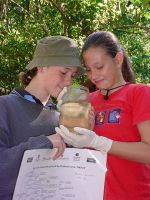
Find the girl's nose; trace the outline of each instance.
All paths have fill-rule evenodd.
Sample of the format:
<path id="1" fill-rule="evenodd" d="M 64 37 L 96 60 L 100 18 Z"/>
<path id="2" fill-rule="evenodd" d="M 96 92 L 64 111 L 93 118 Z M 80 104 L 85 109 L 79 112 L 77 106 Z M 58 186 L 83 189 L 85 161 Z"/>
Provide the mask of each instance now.
<path id="1" fill-rule="evenodd" d="M 94 81 L 97 79 L 97 73 L 93 71 L 91 71 L 91 80 Z"/>
<path id="2" fill-rule="evenodd" d="M 72 83 L 72 76 L 70 75 L 68 75 L 65 80 L 65 86 L 70 86 Z"/>

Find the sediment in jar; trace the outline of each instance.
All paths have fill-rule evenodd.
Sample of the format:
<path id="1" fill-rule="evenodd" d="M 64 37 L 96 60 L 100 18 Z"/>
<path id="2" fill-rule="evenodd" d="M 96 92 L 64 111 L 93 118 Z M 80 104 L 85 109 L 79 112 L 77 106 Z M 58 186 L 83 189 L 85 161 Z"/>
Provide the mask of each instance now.
<path id="1" fill-rule="evenodd" d="M 63 104 L 60 109 L 60 124 L 64 125 L 65 126 L 71 131 L 73 131 L 73 128 L 76 127 L 80 127 L 90 129 L 89 116 L 89 112 L 91 108 L 91 104 L 89 102 L 81 101 L 79 102 L 68 102 Z"/>

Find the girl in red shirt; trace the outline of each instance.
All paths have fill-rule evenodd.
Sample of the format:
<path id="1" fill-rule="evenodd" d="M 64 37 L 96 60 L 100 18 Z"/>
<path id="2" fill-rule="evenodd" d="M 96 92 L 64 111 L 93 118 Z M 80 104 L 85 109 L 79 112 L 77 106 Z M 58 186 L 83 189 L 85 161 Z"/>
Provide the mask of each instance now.
<path id="1" fill-rule="evenodd" d="M 76 135 L 71 133 L 64 127 L 60 125 L 60 129 L 57 128 L 57 132 L 60 133 L 66 142 L 76 147 L 92 147 L 102 152 L 108 154 L 107 159 L 107 172 L 105 182 L 104 200 L 150 200 L 150 99 L 150 87 L 143 84 L 135 84 L 134 76 L 128 56 L 115 35 L 110 32 L 100 31 L 91 34 L 86 40 L 82 50 L 83 61 L 88 77 L 92 83 L 94 83 L 99 90 L 91 93 L 91 103 L 95 111 L 95 126 L 93 131 L 79 127 L 75 128 L 75 131 L 81 134 Z"/>

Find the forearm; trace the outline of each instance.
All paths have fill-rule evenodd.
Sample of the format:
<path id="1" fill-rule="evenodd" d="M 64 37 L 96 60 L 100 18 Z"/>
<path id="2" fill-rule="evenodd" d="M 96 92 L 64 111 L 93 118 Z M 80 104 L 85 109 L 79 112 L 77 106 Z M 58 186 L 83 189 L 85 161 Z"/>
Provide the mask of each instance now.
<path id="1" fill-rule="evenodd" d="M 29 138 L 29 140 L 27 142 L 21 143 L 18 145 L 13 147 L 9 147 L 9 145 L 4 143 L 1 139 L 0 141 L 0 195 L 12 194 L 14 189 L 20 166 L 21 161 L 25 150 L 40 148 L 52 148 L 52 144 L 51 143 L 47 138 L 46 136 L 40 136 L 33 138 Z"/>
<path id="2" fill-rule="evenodd" d="M 113 141 L 111 148 L 108 153 L 112 154 L 116 156 L 118 156 L 125 159 L 129 160 L 143 163 L 150 164 L 150 145 L 144 142 L 123 142 Z"/>
<path id="3" fill-rule="evenodd" d="M 144 163 L 150 164 L 150 144 L 149 144 L 145 142 L 122 142 L 114 141 L 108 138 L 101 136 L 96 135 L 95 132 L 83 128 L 77 127 L 73 130 L 80 134 L 75 134 L 71 132 L 65 127 L 61 125 L 59 129 L 58 127 L 54 130 L 64 138 L 65 142 L 75 147 L 81 148 L 84 147 L 90 147 L 100 151 L 103 153 L 109 153 L 122 158 L 125 159 L 134 161 Z"/>

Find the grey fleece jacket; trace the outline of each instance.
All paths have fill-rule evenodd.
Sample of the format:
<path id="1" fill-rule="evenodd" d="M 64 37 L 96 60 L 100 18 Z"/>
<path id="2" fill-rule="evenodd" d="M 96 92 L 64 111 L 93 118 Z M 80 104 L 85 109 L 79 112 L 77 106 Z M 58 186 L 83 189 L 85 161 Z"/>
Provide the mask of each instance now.
<path id="1" fill-rule="evenodd" d="M 0 200 L 11 200 L 12 198 L 14 189 L 22 158 L 25 150 L 33 149 L 48 148 L 53 148 L 53 146 L 46 136 L 55 133 L 55 127 L 58 126 L 59 117 L 59 113 L 55 110 L 37 103 L 34 103 L 25 99 L 19 95 L 15 95 L 9 94 L 11 95 L 0 96 Z"/>

